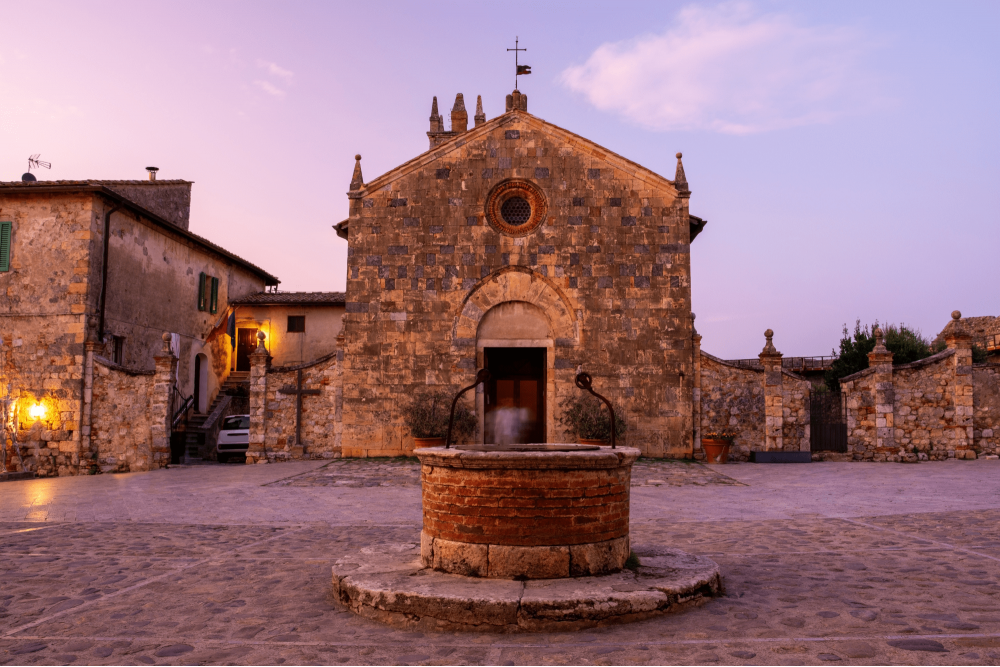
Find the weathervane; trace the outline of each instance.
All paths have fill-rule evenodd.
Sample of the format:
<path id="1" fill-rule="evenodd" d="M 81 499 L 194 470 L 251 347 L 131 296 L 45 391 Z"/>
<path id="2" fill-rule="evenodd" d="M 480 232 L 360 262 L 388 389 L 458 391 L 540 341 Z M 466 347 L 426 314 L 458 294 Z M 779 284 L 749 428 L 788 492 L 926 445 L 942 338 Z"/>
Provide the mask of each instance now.
<path id="1" fill-rule="evenodd" d="M 519 38 L 516 37 L 514 49 L 507 49 L 508 52 L 513 51 L 515 52 L 515 63 L 516 67 L 515 84 L 515 90 L 517 90 L 517 76 L 531 74 L 531 67 L 527 65 L 523 66 L 518 64 L 518 60 L 519 52 L 528 50 L 519 48 Z"/>

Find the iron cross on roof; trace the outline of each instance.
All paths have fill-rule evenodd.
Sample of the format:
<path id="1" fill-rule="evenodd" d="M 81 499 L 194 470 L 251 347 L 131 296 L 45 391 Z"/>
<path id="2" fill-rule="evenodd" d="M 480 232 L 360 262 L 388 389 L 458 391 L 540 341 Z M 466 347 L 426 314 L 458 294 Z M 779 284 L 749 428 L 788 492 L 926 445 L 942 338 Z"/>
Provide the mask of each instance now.
<path id="1" fill-rule="evenodd" d="M 523 74 L 526 75 L 531 73 L 531 67 L 527 65 L 521 67 L 518 63 L 519 52 L 528 50 L 519 48 L 519 39 L 516 35 L 515 45 L 515 49 L 507 49 L 508 52 L 513 51 L 515 52 L 515 64 L 516 68 L 515 81 L 515 90 L 517 90 L 517 79 L 516 77 Z"/>

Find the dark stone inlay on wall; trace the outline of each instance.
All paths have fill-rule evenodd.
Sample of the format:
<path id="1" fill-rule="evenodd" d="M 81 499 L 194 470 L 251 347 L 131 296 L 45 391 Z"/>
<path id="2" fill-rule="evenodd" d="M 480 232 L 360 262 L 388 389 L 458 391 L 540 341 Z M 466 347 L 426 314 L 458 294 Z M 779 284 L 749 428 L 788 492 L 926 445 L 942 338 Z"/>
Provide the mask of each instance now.
<path id="1" fill-rule="evenodd" d="M 538 249 L 538 254 L 554 254 L 555 250 L 554 245 L 540 245 Z"/>
<path id="2" fill-rule="evenodd" d="M 389 205 L 391 207 L 403 207 L 407 206 L 407 198 L 398 198 L 390 200 Z"/>
<path id="3" fill-rule="evenodd" d="M 451 170 L 448 168 L 436 169 L 435 175 L 436 179 L 449 179 Z"/>
<path id="4" fill-rule="evenodd" d="M 393 255 L 404 255 L 409 253 L 408 246 L 404 245 L 389 245 L 388 248 L 388 254 Z"/>
<path id="5" fill-rule="evenodd" d="M 431 225 L 429 228 L 429 233 L 434 234 L 439 234 L 443 232 L 443 226 L 441 225 Z"/>
<path id="6" fill-rule="evenodd" d="M 637 222 L 636 216 L 624 216 L 621 220 L 622 226 L 635 226 Z"/>
<path id="7" fill-rule="evenodd" d="M 587 248 L 587 252 L 590 253 L 600 253 L 601 249 L 600 246 L 588 246 Z"/>
<path id="8" fill-rule="evenodd" d="M 649 246 L 644 244 L 639 244 L 634 246 L 634 252 L 637 254 L 649 254 L 650 250 Z"/>
<path id="9" fill-rule="evenodd" d="M 572 205 L 575 206 L 585 206 L 585 202 L 584 198 L 580 197 L 574 197 L 572 200 Z"/>
<path id="10" fill-rule="evenodd" d="M 535 170 L 535 178 L 540 179 L 545 178 L 549 178 L 549 168 L 545 167 L 536 167 Z"/>
<path id="11" fill-rule="evenodd" d="M 404 217 L 403 222 L 405 227 L 416 227 L 420 226 L 420 219 L 413 217 Z"/>
<path id="12" fill-rule="evenodd" d="M 486 245 L 485 248 L 485 254 L 495 254 L 497 251 L 497 246 L 495 245 Z"/>
<path id="13" fill-rule="evenodd" d="M 599 179 L 601 174 L 600 175 L 601 170 L 599 169 L 587 169 L 587 178 L 592 180 Z"/>
<path id="14" fill-rule="evenodd" d="M 511 167 L 512 159 L 509 157 L 502 157 L 498 159 L 498 168 L 503 169 L 510 169 Z"/>
<path id="15" fill-rule="evenodd" d="M 603 289 L 613 288 L 613 279 L 608 276 L 603 276 L 598 278 L 598 283 L 597 287 Z"/>
<path id="16" fill-rule="evenodd" d="M 397 278 L 407 278 L 407 266 L 403 265 L 397 266 Z"/>
<path id="17" fill-rule="evenodd" d="M 556 358 L 554 364 L 554 369 L 564 369 L 575 368 L 574 363 L 570 360 L 566 359 Z"/>
<path id="18" fill-rule="evenodd" d="M 454 254 L 455 250 L 455 246 L 451 245 L 440 245 L 440 254 Z"/>
<path id="19" fill-rule="evenodd" d="M 436 255 L 433 253 L 427 253 L 426 256 L 426 262 L 425 262 L 427 266 L 434 266 L 436 263 Z"/>
<path id="20" fill-rule="evenodd" d="M 511 140 L 520 138 L 520 134 L 519 130 L 505 130 L 505 139 Z"/>
<path id="21" fill-rule="evenodd" d="M 474 226 L 477 224 L 478 220 L 477 216 L 468 216 L 466 220 L 467 227 L 468 226 Z"/>
<path id="22" fill-rule="evenodd" d="M 363 208 L 373 208 L 374 206 L 374 199 L 368 198 L 370 199 L 363 199 L 362 204 Z"/>
<path id="23" fill-rule="evenodd" d="M 569 287 L 572 288 L 578 288 L 578 278 L 576 277 L 570 277 L 569 280 Z"/>
<path id="24" fill-rule="evenodd" d="M 366 256 L 366 266 L 381 266 L 382 261 L 382 257 L 378 255 L 372 256 Z"/>
<path id="25" fill-rule="evenodd" d="M 608 198 L 608 205 L 611 207 L 621 207 L 622 203 L 622 198 L 618 197 L 614 198 Z"/>
<path id="26" fill-rule="evenodd" d="M 461 198 L 450 198 L 449 197 L 448 202 L 450 206 L 462 206 L 463 204 L 463 199 Z"/>
<path id="27" fill-rule="evenodd" d="M 485 179 L 489 179 L 493 178 L 493 169 L 491 168 L 484 168 L 482 172 L 482 178 Z"/>
<path id="28" fill-rule="evenodd" d="M 681 286 L 680 277 L 676 275 L 672 275 L 670 278 L 670 288 L 677 288 Z"/>
<path id="29" fill-rule="evenodd" d="M 435 290 L 435 279 L 433 278 L 428 278 L 426 281 L 426 289 L 429 290 Z"/>
<path id="30" fill-rule="evenodd" d="M 368 312 L 368 303 L 358 302 L 346 302 L 345 309 L 347 313 L 364 313 Z"/>
<path id="31" fill-rule="evenodd" d="M 637 288 L 650 288 L 650 278 L 643 276 L 634 276 L 634 286 Z"/>
<path id="32" fill-rule="evenodd" d="M 580 262 L 580 258 L 579 253 L 570 253 L 570 265 L 578 265 Z"/>
<path id="33" fill-rule="evenodd" d="M 572 226 L 578 226 L 583 224 L 583 216 L 570 216 L 568 219 L 568 224 Z"/>
<path id="34" fill-rule="evenodd" d="M 394 290 L 395 288 L 395 280 L 391 278 L 386 278 L 384 282 L 385 282 L 385 286 L 384 289 L 389 290 Z"/>
<path id="35" fill-rule="evenodd" d="M 645 217 L 651 217 L 652 215 L 652 208 L 650 207 L 644 207 L 640 210 L 642 211 L 642 216 Z"/>

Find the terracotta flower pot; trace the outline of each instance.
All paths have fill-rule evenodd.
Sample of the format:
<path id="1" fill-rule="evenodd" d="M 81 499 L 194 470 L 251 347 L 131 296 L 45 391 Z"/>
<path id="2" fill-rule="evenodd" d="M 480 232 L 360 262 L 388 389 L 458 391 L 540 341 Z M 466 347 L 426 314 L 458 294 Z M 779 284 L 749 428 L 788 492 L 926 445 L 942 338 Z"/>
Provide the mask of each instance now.
<path id="1" fill-rule="evenodd" d="M 727 463 L 731 444 L 730 440 L 702 439 L 702 447 L 706 455 L 706 463 L 713 464 L 722 464 Z"/>
<path id="2" fill-rule="evenodd" d="M 609 443 L 605 440 L 585 438 L 579 438 L 578 440 L 579 444 L 592 445 L 607 446 Z"/>
<path id="3" fill-rule="evenodd" d="M 445 438 L 441 437 L 428 437 L 426 438 L 414 437 L 414 448 L 420 448 L 444 446 L 445 442 Z"/>

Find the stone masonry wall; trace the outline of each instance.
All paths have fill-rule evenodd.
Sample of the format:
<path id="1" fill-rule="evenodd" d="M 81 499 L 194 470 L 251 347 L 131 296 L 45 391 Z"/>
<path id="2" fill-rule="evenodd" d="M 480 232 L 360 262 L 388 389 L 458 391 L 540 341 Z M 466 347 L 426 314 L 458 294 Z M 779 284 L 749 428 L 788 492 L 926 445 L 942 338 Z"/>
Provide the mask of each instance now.
<path id="1" fill-rule="evenodd" d="M 298 366 L 268 369 L 266 377 L 264 424 L 264 450 L 269 461 L 333 458 L 339 451 L 337 420 L 337 362 L 335 353 L 310 363 Z M 296 442 L 296 395 L 281 393 L 280 388 L 296 388 L 298 370 L 302 369 L 302 389 L 321 391 L 320 395 L 303 395 L 302 403 L 301 443 Z"/>
<path id="2" fill-rule="evenodd" d="M 408 453 L 413 442 L 400 417 L 399 406 L 415 391 L 430 385 L 455 388 L 470 384 L 477 368 L 476 327 L 488 307 L 516 299 L 540 305 L 550 319 L 554 355 L 550 401 L 569 394 L 578 366 L 593 375 L 595 389 L 626 405 L 630 443 L 648 456 L 690 457 L 693 452 L 690 293 L 690 228 L 686 181 L 680 187 L 578 136 L 519 111 L 512 111 L 455 138 L 368 184 L 362 184 L 359 166 L 350 196 L 347 302 L 344 320 L 344 456 L 381 456 Z M 548 210 L 541 225 L 526 235 L 507 235 L 488 224 L 484 209 L 490 189 L 511 178 L 532 183 L 542 194 Z M 546 437 L 556 442 L 565 437 L 555 412 L 546 422 Z"/>
<path id="3" fill-rule="evenodd" d="M 152 447 L 152 415 L 151 408 L 154 379 L 154 371 L 130 371 L 103 359 L 95 359 L 91 431 L 92 446 L 96 453 L 99 469 L 103 472 L 123 472 L 148 470 L 150 466 L 150 454 Z"/>
<path id="4" fill-rule="evenodd" d="M 978 454 L 1000 455 L 1000 365 L 975 365 L 973 371 L 974 399 L 973 403 L 974 411 L 973 415 L 975 448 Z"/>
<path id="5" fill-rule="evenodd" d="M 956 413 L 951 387 L 954 382 L 955 372 L 949 350 L 917 363 L 893 367 L 895 435 L 895 445 L 908 452 L 925 453 L 930 460 L 941 460 L 949 457 L 949 450 L 955 452 L 954 438 Z"/>
<path id="6" fill-rule="evenodd" d="M 783 425 L 782 430 L 784 451 L 810 451 L 811 446 L 810 435 L 810 424 L 811 420 L 810 407 L 811 383 L 807 379 L 783 370 L 782 388 L 783 402 Z"/>
<path id="7" fill-rule="evenodd" d="M 876 419 L 874 385 L 874 371 L 869 369 L 841 380 L 841 390 L 846 400 L 848 453 L 852 453 L 855 460 L 872 460 L 874 456 Z"/>
<path id="8" fill-rule="evenodd" d="M 765 414 L 763 371 L 743 368 L 728 364 L 702 351 L 701 358 L 701 436 L 710 431 L 734 430 L 737 434 L 730 451 L 730 458 L 734 460 L 747 460 L 750 451 L 763 449 Z"/>
<path id="9" fill-rule="evenodd" d="M 18 435 L 27 468 L 42 476 L 77 474 L 81 466 L 80 433 L 85 328 L 89 282 L 90 246 L 95 227 L 92 195 L 78 195 L 44 198 L 0 193 L 0 221 L 12 222 L 9 271 L 0 273 L 0 315 L 18 315 L 0 319 L 3 352 L 0 371 L 0 381 L 17 395 L 21 430 Z M 36 403 L 45 406 L 45 417 L 38 421 L 32 420 L 27 410 Z"/>

